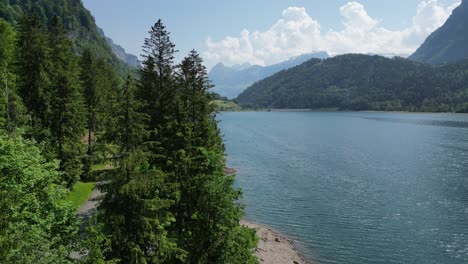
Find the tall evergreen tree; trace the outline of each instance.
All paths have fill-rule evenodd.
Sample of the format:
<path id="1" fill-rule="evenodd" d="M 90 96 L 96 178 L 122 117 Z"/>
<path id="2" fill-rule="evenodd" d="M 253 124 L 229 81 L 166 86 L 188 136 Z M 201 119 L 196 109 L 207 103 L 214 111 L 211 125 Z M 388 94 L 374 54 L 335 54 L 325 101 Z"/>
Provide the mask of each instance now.
<path id="1" fill-rule="evenodd" d="M 199 55 L 195 51 L 191 51 L 188 57 L 183 60 L 179 67 L 178 82 L 179 106 L 177 115 L 180 132 L 184 136 L 178 136 L 179 140 L 183 138 L 183 148 L 179 150 L 175 170 L 180 188 L 180 199 L 174 208 L 176 217 L 175 232 L 179 239 L 179 245 L 189 252 L 186 263 L 257 263 L 251 250 L 256 244 L 255 231 L 239 226 L 242 215 L 242 208 L 236 202 L 240 197 L 240 191 L 233 187 L 234 177 L 225 175 L 224 168 L 224 148 L 215 117 L 214 107 L 211 103 L 212 99 L 209 91 L 211 85 L 208 79 L 206 70 Z"/>
<path id="2" fill-rule="evenodd" d="M 147 152 L 144 143 L 146 131 L 145 127 L 149 119 L 147 114 L 139 112 L 142 107 L 142 103 L 135 99 L 135 87 L 133 78 L 128 76 L 125 84 L 119 93 L 118 99 L 114 107 L 115 111 L 113 118 L 113 127 L 108 129 L 105 137 L 112 140 L 121 150 L 114 169 L 108 172 L 112 180 L 105 188 L 106 194 L 105 199 L 101 204 L 98 219 L 102 226 L 96 226 L 110 242 L 109 249 L 100 249 L 108 253 L 99 254 L 99 250 L 93 251 L 95 256 L 103 255 L 105 260 L 119 260 L 125 263 L 173 263 L 177 260 L 184 260 L 186 252 L 178 248 L 176 238 L 168 235 L 169 226 L 174 222 L 174 218 L 169 209 L 174 203 L 173 197 L 174 186 L 168 183 L 167 175 L 150 163 L 149 157 L 153 156 L 152 152 Z M 90 237 L 89 241 L 94 238 Z"/>
<path id="3" fill-rule="evenodd" d="M 164 126 L 168 117 L 174 108 L 174 103 L 175 91 L 173 73 L 174 75 L 174 65 L 173 67 L 174 54 L 176 53 L 175 46 L 170 39 L 170 34 L 165 28 L 161 20 L 158 20 L 149 32 L 149 36 L 145 41 L 143 48 L 144 55 L 142 55 L 145 59 L 140 73 L 141 77 L 141 86 L 139 92 L 140 99 L 145 103 L 145 110 L 150 117 L 149 128 L 151 130 L 160 128 Z"/>
<path id="4" fill-rule="evenodd" d="M 108 141 L 113 142 L 119 146 L 120 146 L 120 150 L 121 156 L 125 157 L 129 153 L 141 147 L 141 144 L 143 144 L 147 134 L 146 125 L 149 119 L 148 115 L 140 111 L 143 107 L 142 102 L 136 99 L 136 80 L 129 74 L 123 86 L 119 91 L 117 95 L 117 99 L 114 105 L 111 117 L 113 118 L 113 122 L 111 126 L 108 126 L 106 133 L 106 137 Z"/>
<path id="5" fill-rule="evenodd" d="M 82 55 L 80 60 L 81 72 L 80 78 L 84 88 L 83 92 L 85 101 L 86 111 L 87 145 L 88 145 L 87 156 L 85 162 L 85 176 L 91 172 L 91 167 L 94 163 L 98 162 L 95 151 L 100 149 L 106 142 L 99 141 L 105 131 L 114 129 L 113 125 L 110 121 L 112 116 L 115 112 L 112 104 L 117 98 L 116 90 L 120 84 L 114 69 L 104 61 L 96 57 L 90 50 L 86 50 Z"/>
<path id="6" fill-rule="evenodd" d="M 177 140 L 172 135 L 179 135 L 177 130 L 178 128 L 175 117 L 178 102 L 177 91 L 174 75 L 174 67 L 173 63 L 175 51 L 175 45 L 171 42 L 170 35 L 161 20 L 158 20 L 151 29 L 143 47 L 144 56 L 143 66 L 140 72 L 140 83 L 138 91 L 138 98 L 143 102 L 144 108 L 142 109 L 150 118 L 147 127 L 150 132 L 148 146 L 151 148 L 153 163 L 165 172 L 169 173 L 173 171 L 174 162 L 173 158 L 177 148 Z"/>
<path id="7" fill-rule="evenodd" d="M 0 94 L 0 130 L 4 130 L 9 136 L 13 133 L 16 127 L 20 126 L 22 119 L 22 105 L 16 91 L 15 78 L 13 66 L 13 62 L 15 49 L 15 33 L 12 27 L 8 23 L 1 19 L 0 20 Z"/>
<path id="8" fill-rule="evenodd" d="M 38 141 L 44 141 L 48 136 L 48 116 L 50 112 L 50 93 L 49 89 L 50 85 L 49 70 L 51 67 L 49 47 L 47 40 L 47 35 L 44 27 L 37 16 L 26 16 L 20 21 L 17 40 L 16 73 L 18 77 L 18 89 L 27 110 L 29 117 L 29 124 L 31 127 L 31 135 Z"/>
<path id="9" fill-rule="evenodd" d="M 105 189 L 106 195 L 101 204 L 98 218 L 103 225 L 102 232 L 111 239 L 110 251 L 104 257 L 108 260 L 119 260 L 123 263 L 174 263 L 185 258 L 186 252 L 177 247 L 177 238 L 169 236 L 169 227 L 175 220 L 169 209 L 174 203 L 172 196 L 174 190 L 171 185 L 167 184 L 167 176 L 149 163 L 148 153 L 137 150 L 127 154 L 119 163 L 119 167 L 112 171 L 112 181 Z"/>
<path id="10" fill-rule="evenodd" d="M 60 167 L 64 174 L 64 178 L 68 187 L 72 187 L 74 183 L 78 180 L 82 170 L 82 165 L 80 159 L 81 150 L 82 146 L 81 139 L 84 126 L 84 108 L 79 77 L 79 69 L 76 58 L 73 53 L 71 43 L 68 38 L 59 17 L 54 17 L 50 23 L 49 28 L 49 35 L 52 65 L 52 70 L 50 76 L 51 85 L 50 100 L 50 114 L 49 118 L 51 135 L 51 142 L 59 160 L 61 161 Z"/>

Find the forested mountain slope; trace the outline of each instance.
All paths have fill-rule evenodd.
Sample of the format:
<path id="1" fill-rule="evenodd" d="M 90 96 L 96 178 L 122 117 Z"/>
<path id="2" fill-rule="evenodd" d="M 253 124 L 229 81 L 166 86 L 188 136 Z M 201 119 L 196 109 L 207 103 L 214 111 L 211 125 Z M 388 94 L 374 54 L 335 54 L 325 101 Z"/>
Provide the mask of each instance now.
<path id="1" fill-rule="evenodd" d="M 80 53 L 85 50 L 89 49 L 116 68 L 120 75 L 124 76 L 126 72 L 131 68 L 128 65 L 119 59 L 117 57 L 101 35 L 93 17 L 89 11 L 84 6 L 81 0 L 2 0 L 0 3 L 0 17 L 14 25 L 16 25 L 24 15 L 34 14 L 38 15 L 42 23 L 46 24 L 56 15 L 61 18 L 69 36 L 72 41 L 75 52 Z"/>
<path id="2" fill-rule="evenodd" d="M 265 108 L 290 108 L 295 109 L 308 108 L 312 109 L 333 108 L 344 110 L 394 110 L 417 111 L 466 112 L 468 108 L 468 61 L 437 67 L 400 58 L 389 59 L 379 56 L 372 56 L 352 54 L 339 56 L 325 60 L 312 60 L 293 68 L 276 74 L 251 86 L 235 100 L 243 106 Z"/>
<path id="3" fill-rule="evenodd" d="M 468 58 L 468 0 L 463 0 L 460 6 L 455 9 L 444 25 L 430 35 L 423 44 L 410 58 L 412 60 L 434 64 L 448 63 L 466 59 Z"/>

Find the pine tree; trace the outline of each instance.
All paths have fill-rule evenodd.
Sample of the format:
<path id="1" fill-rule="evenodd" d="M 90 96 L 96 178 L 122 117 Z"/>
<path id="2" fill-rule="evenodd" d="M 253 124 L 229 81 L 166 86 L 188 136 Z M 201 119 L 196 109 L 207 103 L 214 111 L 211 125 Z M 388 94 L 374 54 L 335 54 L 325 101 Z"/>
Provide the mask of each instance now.
<path id="1" fill-rule="evenodd" d="M 175 168 L 180 188 L 180 199 L 174 209 L 176 217 L 175 231 L 179 238 L 179 243 L 181 247 L 189 252 L 186 263 L 256 263 L 251 250 L 256 244 L 255 231 L 239 226 L 242 215 L 242 208 L 236 202 L 240 197 L 240 191 L 233 187 L 234 176 L 225 176 L 224 167 L 224 148 L 215 117 L 215 112 L 209 90 L 212 87 L 208 79 L 206 70 L 199 55 L 195 51 L 191 51 L 188 57 L 183 60 L 179 67 L 178 82 L 180 102 L 178 113 L 180 133 L 184 134 L 183 149 L 179 150 L 179 159 Z"/>
<path id="2" fill-rule="evenodd" d="M 148 153 L 137 150 L 130 153 L 120 161 L 118 168 L 112 172 L 112 182 L 105 189 L 106 195 L 100 206 L 99 221 L 105 225 L 101 230 L 111 240 L 109 253 L 105 256 L 107 260 L 119 260 L 123 263 L 174 263 L 185 259 L 186 252 L 178 248 L 176 238 L 168 236 L 169 226 L 174 222 L 174 218 L 169 209 L 174 203 L 172 197 L 173 187 L 167 183 L 167 176 L 149 163 Z"/>
<path id="3" fill-rule="evenodd" d="M 121 147 L 120 152 L 122 157 L 135 150 L 140 148 L 146 138 L 147 132 L 146 127 L 149 117 L 147 114 L 141 112 L 143 105 L 140 101 L 136 99 L 136 80 L 129 74 L 124 85 L 119 91 L 114 107 L 112 117 L 114 121 L 112 125 L 107 128 L 105 137 L 111 142 Z"/>
<path id="4" fill-rule="evenodd" d="M 177 134 L 178 125 L 176 123 L 175 115 L 178 102 L 176 87 L 175 83 L 173 62 L 175 51 L 175 46 L 170 39 L 170 34 L 165 28 L 161 20 L 158 20 L 149 32 L 150 36 L 146 39 L 143 48 L 144 56 L 143 66 L 140 72 L 140 83 L 137 95 L 139 99 L 143 102 L 143 112 L 147 114 L 150 118 L 147 127 L 149 131 L 149 145 L 153 154 L 154 154 L 152 163 L 164 171 L 169 172 L 173 171 L 173 157 L 175 152 L 177 141 L 171 136 Z"/>
<path id="5" fill-rule="evenodd" d="M 0 19 L 0 130 L 4 130 L 9 135 L 14 134 L 15 129 L 22 124 L 24 111 L 16 90 L 15 80 L 16 80 L 13 70 L 13 62 L 15 50 L 15 33 L 12 27 L 2 19 Z"/>
<path id="6" fill-rule="evenodd" d="M 141 77 L 141 88 L 139 91 L 139 97 L 145 104 L 145 111 L 150 116 L 149 129 L 151 130 L 160 128 L 165 125 L 165 120 L 172 112 L 174 108 L 172 99 L 174 98 L 175 94 L 174 80 L 173 76 L 174 72 L 173 66 L 174 54 L 176 53 L 175 46 L 170 39 L 170 33 L 165 28 L 161 20 L 158 20 L 149 32 L 150 36 L 146 39 L 143 48 L 144 55 L 142 55 L 145 59 L 140 73 Z"/>
<path id="7" fill-rule="evenodd" d="M 49 35 L 52 65 L 52 70 L 50 76 L 51 87 L 50 96 L 50 113 L 49 117 L 51 136 L 51 142 L 59 160 L 61 161 L 60 168 L 64 173 L 64 177 L 66 184 L 70 189 L 79 178 L 82 171 L 82 166 L 80 158 L 81 150 L 82 146 L 81 139 L 84 126 L 84 108 L 79 79 L 79 69 L 76 58 L 72 51 L 72 47 L 61 22 L 58 17 L 54 17 L 51 21 L 49 27 Z"/>
<path id="8" fill-rule="evenodd" d="M 81 69 L 81 73 L 80 78 L 82 82 L 83 88 L 83 92 L 86 108 L 86 126 L 88 131 L 87 136 L 87 156 L 84 163 L 84 174 L 88 176 L 91 172 L 91 169 L 93 161 L 93 134 L 96 129 L 96 122 L 97 108 L 100 98 L 97 93 L 97 79 L 96 75 L 98 72 L 96 60 L 95 56 L 91 52 L 90 50 L 85 50 L 81 56 L 80 65 Z"/>
<path id="9" fill-rule="evenodd" d="M 149 119 L 147 114 L 139 112 L 143 104 L 135 98 L 136 89 L 133 78 L 128 76 L 125 84 L 119 93 L 118 99 L 114 107 L 113 128 L 106 131 L 105 138 L 110 139 L 120 148 L 120 154 L 114 169 L 108 172 L 109 176 L 112 180 L 105 188 L 106 196 L 100 206 L 98 221 L 102 226 L 95 226 L 104 236 L 94 235 L 102 240 L 106 237 L 109 242 L 108 249 L 102 247 L 101 251 L 109 251 L 104 255 L 104 260 L 119 260 L 123 263 L 173 263 L 177 260 L 184 260 L 186 252 L 177 247 L 177 239 L 168 235 L 169 226 L 174 222 L 174 218 L 169 209 L 174 203 L 173 197 L 174 186 L 168 183 L 167 175 L 150 163 L 152 153 L 145 151 L 146 147 L 143 141 L 146 133 L 145 126 Z M 94 255 L 99 255 L 99 249 L 94 249 Z"/>
<path id="10" fill-rule="evenodd" d="M 80 62 L 81 70 L 80 78 L 83 84 L 84 89 L 83 91 L 86 109 L 87 147 L 87 156 L 85 160 L 84 173 L 88 177 L 91 171 L 91 166 L 98 161 L 96 151 L 101 149 L 100 153 L 103 154 L 106 142 L 99 139 L 104 139 L 102 133 L 115 128 L 111 121 L 112 115 L 116 112 L 113 108 L 113 104 L 117 96 L 116 92 L 120 84 L 119 80 L 113 68 L 102 60 L 97 58 L 90 50 L 86 50 L 81 56 Z"/>
<path id="11" fill-rule="evenodd" d="M 46 31 L 44 27 L 37 16 L 32 16 L 26 16 L 20 21 L 17 42 L 17 47 L 16 74 L 18 77 L 18 90 L 26 108 L 29 116 L 29 124 L 31 128 L 30 135 L 40 142 L 45 140 L 49 137 L 48 126 L 48 116 L 50 112 L 50 93 L 49 89 L 50 85 L 49 72 L 51 68 L 50 55 Z"/>

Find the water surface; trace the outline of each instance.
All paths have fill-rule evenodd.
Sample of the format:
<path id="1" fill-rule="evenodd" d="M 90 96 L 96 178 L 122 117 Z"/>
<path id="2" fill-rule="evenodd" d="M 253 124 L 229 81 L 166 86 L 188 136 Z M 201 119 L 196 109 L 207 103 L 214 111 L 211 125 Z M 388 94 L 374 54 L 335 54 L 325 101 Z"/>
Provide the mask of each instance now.
<path id="1" fill-rule="evenodd" d="M 317 112 L 289 113 L 269 112 L 248 112 L 244 113 L 224 113 L 219 116 L 221 130 L 225 139 L 229 165 L 238 170 L 237 183 L 244 191 L 243 202 L 246 206 L 246 218 L 275 228 L 296 240 L 302 253 L 317 263 L 369 264 L 382 263 L 441 264 L 468 264 L 468 115 L 433 114 Z"/>

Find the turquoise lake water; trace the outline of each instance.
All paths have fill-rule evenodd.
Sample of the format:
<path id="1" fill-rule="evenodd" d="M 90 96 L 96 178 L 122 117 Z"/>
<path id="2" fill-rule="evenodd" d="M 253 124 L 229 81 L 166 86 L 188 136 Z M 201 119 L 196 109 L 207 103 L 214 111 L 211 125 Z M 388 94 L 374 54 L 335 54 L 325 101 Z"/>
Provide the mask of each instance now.
<path id="1" fill-rule="evenodd" d="M 243 189 L 246 218 L 271 227 L 297 241 L 297 248 L 313 263 L 368 264 L 384 263 L 433 264 L 468 264 L 468 115 L 434 114 L 318 112 L 293 113 L 267 112 L 245 112 L 239 113 L 223 113 L 219 115 L 220 127 L 225 139 L 229 166 L 237 169 L 237 185 Z"/>

